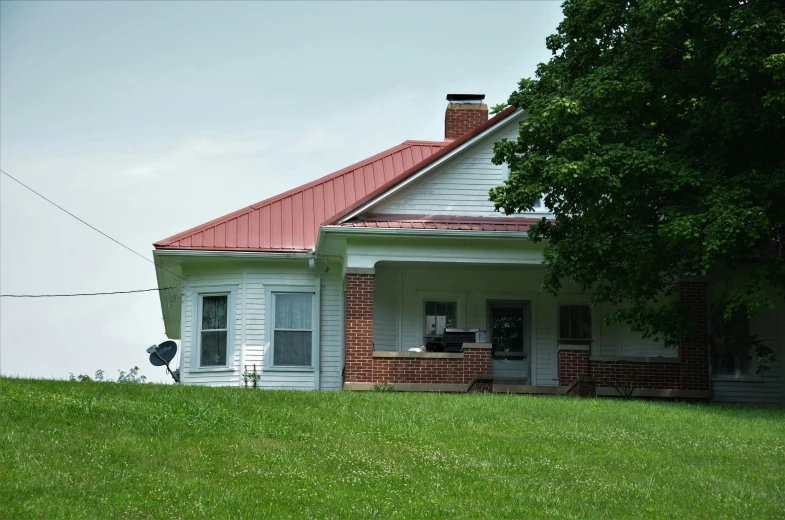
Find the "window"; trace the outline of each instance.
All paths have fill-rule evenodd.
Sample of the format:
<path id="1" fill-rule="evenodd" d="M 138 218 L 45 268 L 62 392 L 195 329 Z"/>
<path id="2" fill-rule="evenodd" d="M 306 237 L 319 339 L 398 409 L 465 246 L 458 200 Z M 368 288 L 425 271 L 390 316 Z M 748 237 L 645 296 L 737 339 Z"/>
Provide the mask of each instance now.
<path id="1" fill-rule="evenodd" d="M 229 326 L 229 294 L 212 294 L 210 295 L 199 295 L 199 306 L 200 318 L 199 341 L 200 367 L 214 367 L 227 366 L 228 354 Z"/>
<path id="2" fill-rule="evenodd" d="M 274 303 L 274 317 L 272 345 L 273 355 L 273 366 L 311 367 L 313 363 L 313 294 L 307 293 L 273 293 Z"/>
<path id="3" fill-rule="evenodd" d="M 425 338 L 441 337 L 445 328 L 454 328 L 457 324 L 457 303 L 453 301 L 435 301 L 427 300 L 425 303 L 424 315 L 425 313 L 425 321 L 424 334 Z"/>
<path id="4" fill-rule="evenodd" d="M 559 306 L 559 331 L 558 340 L 559 344 L 587 345 L 591 345 L 592 337 L 591 314 L 590 306 L 577 304 L 563 304 Z"/>
<path id="5" fill-rule="evenodd" d="M 734 320 L 733 324 L 725 326 L 726 331 L 718 321 L 712 320 L 712 331 L 710 343 L 711 347 L 711 371 L 712 377 L 722 379 L 742 379 L 755 377 L 758 365 L 757 358 L 753 353 L 751 338 L 749 334 L 749 323 L 747 317 L 743 316 Z"/>

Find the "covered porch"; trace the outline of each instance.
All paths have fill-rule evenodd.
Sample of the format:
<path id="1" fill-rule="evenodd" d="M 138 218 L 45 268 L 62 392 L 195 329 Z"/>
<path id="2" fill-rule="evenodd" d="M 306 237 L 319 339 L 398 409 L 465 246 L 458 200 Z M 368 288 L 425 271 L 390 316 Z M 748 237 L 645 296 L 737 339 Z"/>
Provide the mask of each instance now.
<path id="1" fill-rule="evenodd" d="M 708 366 L 700 357 L 706 353 L 705 347 L 668 349 L 617 324 L 605 327 L 601 316 L 609 309 L 589 307 L 589 296 L 567 286 L 557 297 L 539 291 L 544 267 L 535 264 L 434 262 L 381 260 L 371 268 L 346 268 L 346 340 L 344 388 L 348 390 L 371 390 L 379 383 L 391 384 L 396 391 L 487 392 L 617 396 L 631 385 L 635 396 L 661 398 L 708 399 Z M 461 343 L 460 349 L 444 348 L 443 338 L 453 329 L 474 337 Z"/>

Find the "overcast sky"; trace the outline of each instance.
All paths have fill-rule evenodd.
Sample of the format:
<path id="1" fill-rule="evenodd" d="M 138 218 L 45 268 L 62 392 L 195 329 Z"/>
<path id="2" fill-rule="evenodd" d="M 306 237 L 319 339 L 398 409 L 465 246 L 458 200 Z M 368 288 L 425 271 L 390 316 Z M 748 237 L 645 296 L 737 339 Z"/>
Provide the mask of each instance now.
<path id="1" fill-rule="evenodd" d="M 537 64 L 549 58 L 544 41 L 562 19 L 559 2 L 375 2 L 319 3 L 296 2 L 14 2 L 0 1 L 0 167 L 121 242 L 151 258 L 151 243 L 329 173 L 409 139 L 442 140 L 446 93 L 485 93 L 489 104 L 505 101 L 520 78 L 533 76 Z M 157 294 L 143 294 L 72 298 L 0 299 L 0 372 L 5 375 L 65 378 L 71 372 L 92 374 L 101 367 L 113 378 L 137 364 L 151 380 L 167 381 L 162 369 L 149 366 L 145 348 L 166 339 Z M 0 175 L 0 293 L 18 294 L 119 291 L 156 287 L 154 267 Z"/>

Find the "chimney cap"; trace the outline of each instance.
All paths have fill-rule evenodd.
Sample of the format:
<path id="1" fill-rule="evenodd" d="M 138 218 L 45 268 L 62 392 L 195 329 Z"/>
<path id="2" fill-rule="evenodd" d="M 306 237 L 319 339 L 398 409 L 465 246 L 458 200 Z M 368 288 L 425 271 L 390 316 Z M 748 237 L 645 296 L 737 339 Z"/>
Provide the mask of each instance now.
<path id="1" fill-rule="evenodd" d="M 484 100 L 485 96 L 484 94 L 447 94 L 446 100 L 452 102 L 476 103 L 480 103 Z"/>

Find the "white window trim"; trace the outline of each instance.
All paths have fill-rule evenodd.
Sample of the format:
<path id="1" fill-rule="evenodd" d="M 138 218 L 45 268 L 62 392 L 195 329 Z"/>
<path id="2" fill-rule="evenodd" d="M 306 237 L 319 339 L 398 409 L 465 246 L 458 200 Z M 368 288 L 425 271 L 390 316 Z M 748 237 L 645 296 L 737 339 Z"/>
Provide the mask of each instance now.
<path id="1" fill-rule="evenodd" d="M 232 372 L 236 370 L 234 357 L 235 349 L 235 310 L 237 285 L 230 286 L 202 286 L 192 287 L 194 292 L 193 297 L 194 319 L 192 326 L 191 368 L 189 372 L 193 373 L 206 372 Z M 222 366 L 201 366 L 201 335 L 202 309 L 201 301 L 204 296 L 217 296 L 219 295 L 227 295 L 227 364 Z"/>
<path id="2" fill-rule="evenodd" d="M 265 285 L 265 332 L 263 368 L 267 371 L 292 372 L 316 372 L 319 361 L 320 339 L 320 314 L 317 288 L 312 285 Z M 311 366 L 274 366 L 274 335 L 275 301 L 274 295 L 279 293 L 290 294 L 310 294 L 312 298 L 312 355 Z"/>

